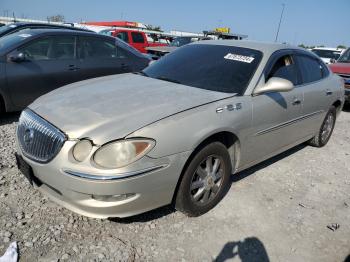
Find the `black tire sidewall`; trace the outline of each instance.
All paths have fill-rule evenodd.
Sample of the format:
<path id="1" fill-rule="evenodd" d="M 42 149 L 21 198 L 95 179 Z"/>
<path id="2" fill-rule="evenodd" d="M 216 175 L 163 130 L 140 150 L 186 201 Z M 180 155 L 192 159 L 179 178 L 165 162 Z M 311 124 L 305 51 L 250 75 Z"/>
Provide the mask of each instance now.
<path id="1" fill-rule="evenodd" d="M 331 137 L 335 126 L 336 120 L 336 108 L 333 106 L 332 106 L 327 113 L 325 118 L 323 122 L 322 123 L 318 136 L 319 142 L 320 147 L 325 146 L 327 144 Z M 333 114 L 334 120 L 333 124 L 332 129 L 328 137 L 324 142 L 322 139 L 322 131 L 324 127 L 325 123 L 327 119 L 330 114 Z"/>
<path id="2" fill-rule="evenodd" d="M 217 205 L 227 192 L 229 188 L 230 184 L 230 178 L 232 169 L 231 164 L 231 159 L 226 147 L 222 143 L 218 142 L 214 142 L 202 148 L 193 158 L 184 173 L 179 189 L 177 193 L 176 202 L 176 208 L 190 216 L 198 216 L 207 212 Z M 222 184 L 217 194 L 214 199 L 205 205 L 198 205 L 193 202 L 191 198 L 190 192 L 190 188 L 194 172 L 195 172 L 204 159 L 211 155 L 216 155 L 222 157 L 223 161 L 224 168 L 224 172 Z"/>

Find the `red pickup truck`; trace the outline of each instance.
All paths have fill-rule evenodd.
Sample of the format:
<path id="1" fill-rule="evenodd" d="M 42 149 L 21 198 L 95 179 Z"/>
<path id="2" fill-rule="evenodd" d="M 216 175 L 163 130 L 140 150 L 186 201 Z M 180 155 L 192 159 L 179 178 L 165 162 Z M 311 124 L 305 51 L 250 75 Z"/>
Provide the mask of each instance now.
<path id="1" fill-rule="evenodd" d="M 160 43 L 156 42 L 148 42 L 146 34 L 143 32 L 131 30 L 123 29 L 115 29 L 117 30 L 111 31 L 111 35 L 115 37 L 117 37 L 123 40 L 138 50 L 143 53 L 147 53 L 146 47 L 163 46 L 167 46 L 167 44 Z"/>
<path id="2" fill-rule="evenodd" d="M 346 102 L 350 105 L 350 48 L 348 48 L 340 57 L 337 61 L 336 63 L 329 65 L 329 66 L 333 73 L 337 74 L 344 79 L 345 97 Z"/>

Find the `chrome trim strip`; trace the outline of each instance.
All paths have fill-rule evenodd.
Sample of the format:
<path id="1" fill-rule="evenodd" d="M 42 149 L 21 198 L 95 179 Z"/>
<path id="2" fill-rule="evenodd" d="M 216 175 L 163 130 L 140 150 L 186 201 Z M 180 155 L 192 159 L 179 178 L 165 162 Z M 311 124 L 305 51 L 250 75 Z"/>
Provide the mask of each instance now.
<path id="1" fill-rule="evenodd" d="M 282 128 L 293 124 L 298 122 L 309 118 L 322 113 L 325 111 L 321 110 L 310 114 L 306 115 L 300 117 L 283 123 L 266 129 L 260 131 L 255 134 L 255 136 L 257 136 L 265 134 Z"/>
<path id="2" fill-rule="evenodd" d="M 157 166 L 148 168 L 141 170 L 123 173 L 110 176 L 103 175 L 89 174 L 78 172 L 70 170 L 63 170 L 63 172 L 71 176 L 87 179 L 91 180 L 110 181 L 123 179 L 143 175 L 147 173 L 159 170 L 168 166 L 169 165 L 159 165 L 161 166 Z"/>

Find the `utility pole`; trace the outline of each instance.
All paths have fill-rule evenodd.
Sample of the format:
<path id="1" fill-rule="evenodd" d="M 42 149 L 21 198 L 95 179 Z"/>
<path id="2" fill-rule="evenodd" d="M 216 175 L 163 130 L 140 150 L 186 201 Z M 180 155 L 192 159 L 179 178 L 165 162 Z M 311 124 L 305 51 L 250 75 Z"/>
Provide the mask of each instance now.
<path id="1" fill-rule="evenodd" d="M 282 10 L 278 26 L 278 29 L 276 35 L 275 42 L 277 42 L 279 33 L 282 20 L 285 7 L 285 5 L 283 2 L 282 6 Z"/>

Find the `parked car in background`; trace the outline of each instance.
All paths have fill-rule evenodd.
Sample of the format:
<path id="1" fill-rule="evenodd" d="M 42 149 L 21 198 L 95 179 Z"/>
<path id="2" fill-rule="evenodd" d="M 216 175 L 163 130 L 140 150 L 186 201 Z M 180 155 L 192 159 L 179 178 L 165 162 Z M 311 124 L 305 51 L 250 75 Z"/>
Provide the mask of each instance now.
<path id="1" fill-rule="evenodd" d="M 167 46 L 167 44 L 155 42 L 152 42 L 148 41 L 147 35 L 143 32 L 139 32 L 139 31 L 124 29 L 119 29 L 111 31 L 111 36 L 113 36 L 122 39 L 122 40 L 138 50 L 142 53 L 147 53 L 146 47 L 164 46 Z"/>
<path id="2" fill-rule="evenodd" d="M 337 74 L 344 79 L 345 96 L 347 104 L 350 104 L 350 48 L 348 48 L 337 61 L 336 63 L 330 65 L 330 69 L 334 72 L 333 73 Z"/>
<path id="3" fill-rule="evenodd" d="M 190 43 L 202 40 L 209 40 L 211 39 L 203 36 L 183 36 L 181 37 L 177 37 L 173 39 L 169 45 L 170 46 L 156 46 L 146 47 L 147 52 L 153 56 L 157 59 L 175 50 L 179 47 L 183 46 Z"/>
<path id="4" fill-rule="evenodd" d="M 25 29 L 45 29 L 43 28 L 52 29 L 60 29 L 75 30 L 79 31 L 92 32 L 92 31 L 86 29 L 78 28 L 73 26 L 67 25 L 50 24 L 40 23 L 13 23 L 4 26 L 0 28 L 0 37 Z"/>
<path id="5" fill-rule="evenodd" d="M 324 62 L 327 64 L 330 64 L 335 62 L 340 56 L 344 51 L 345 49 L 332 48 L 324 47 L 317 47 L 312 49 L 312 52 L 319 56 L 322 60 Z"/>
<path id="6" fill-rule="evenodd" d="M 338 115 L 344 102 L 343 83 L 339 77 L 331 73 L 326 65 L 316 56 L 307 51 L 286 45 L 222 40 L 218 41 L 201 41 L 184 46 L 162 58 L 137 74 L 127 74 L 98 78 L 66 86 L 41 97 L 32 104 L 20 116 L 17 132 L 19 154 L 17 158 L 19 169 L 42 192 L 58 203 L 73 211 L 86 216 L 102 218 L 130 216 L 172 203 L 179 210 L 191 216 L 198 216 L 212 209 L 224 196 L 231 184 L 231 175 L 306 141 L 317 148 L 326 145 L 330 138 Z"/>
<path id="7" fill-rule="evenodd" d="M 142 54 L 119 39 L 88 32 L 70 30 L 48 29 L 27 29 L 10 34 L 0 38 L 0 109 L 7 112 L 21 110 L 40 96 L 57 88 L 74 82 L 106 75 L 117 74 L 129 72 L 139 71 L 146 67 L 150 60 Z"/>

